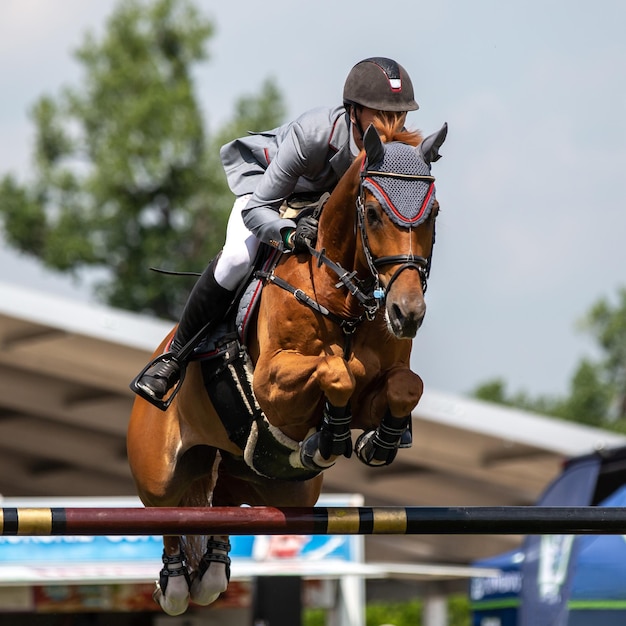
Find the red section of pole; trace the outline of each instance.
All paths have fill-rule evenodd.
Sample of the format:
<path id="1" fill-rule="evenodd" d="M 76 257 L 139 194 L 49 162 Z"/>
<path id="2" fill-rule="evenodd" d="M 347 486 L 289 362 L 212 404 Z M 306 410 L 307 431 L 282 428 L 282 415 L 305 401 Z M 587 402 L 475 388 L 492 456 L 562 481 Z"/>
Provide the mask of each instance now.
<path id="1" fill-rule="evenodd" d="M 228 507 L 192 508 L 181 507 L 176 508 L 157 507 L 153 508 L 119 508 L 115 509 L 89 508 L 65 508 L 65 534 L 84 535 L 187 535 L 232 534 L 243 535 L 266 534 L 312 534 L 314 530 L 314 521 L 311 515 L 311 509 L 290 508 L 288 517 L 280 509 L 269 507 L 240 508 Z"/>

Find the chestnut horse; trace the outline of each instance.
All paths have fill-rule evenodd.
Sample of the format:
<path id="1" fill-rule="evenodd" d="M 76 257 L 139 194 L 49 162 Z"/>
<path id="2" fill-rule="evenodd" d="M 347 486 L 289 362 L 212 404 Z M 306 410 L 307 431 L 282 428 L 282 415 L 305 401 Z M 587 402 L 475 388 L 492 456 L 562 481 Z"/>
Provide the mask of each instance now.
<path id="1" fill-rule="evenodd" d="M 314 506 L 321 491 L 323 472 L 341 456 L 352 456 L 352 429 L 362 431 L 354 447 L 357 458 L 370 466 L 391 464 L 399 448 L 411 446 L 410 419 L 424 389 L 420 377 L 410 370 L 411 343 L 425 315 L 424 293 L 430 265 L 438 207 L 430 168 L 447 133 L 447 126 L 423 140 L 420 134 L 378 123 L 365 131 L 364 150 L 337 184 L 320 214 L 317 245 L 306 253 L 282 255 L 274 270 L 263 275 L 265 282 L 253 326 L 246 339 L 257 416 L 250 425 L 245 443 L 235 443 L 217 414 L 206 391 L 200 363 L 192 362 L 179 392 L 164 412 L 138 396 L 132 409 L 127 440 L 129 462 L 139 495 L 145 506 Z M 181 614 L 191 601 L 209 605 L 227 586 L 229 577 L 228 536 L 182 537 L 164 536 L 163 567 L 154 597 L 167 614 Z M 163 353 L 173 331 L 154 354 Z M 230 415 L 221 415 L 227 425 Z"/>

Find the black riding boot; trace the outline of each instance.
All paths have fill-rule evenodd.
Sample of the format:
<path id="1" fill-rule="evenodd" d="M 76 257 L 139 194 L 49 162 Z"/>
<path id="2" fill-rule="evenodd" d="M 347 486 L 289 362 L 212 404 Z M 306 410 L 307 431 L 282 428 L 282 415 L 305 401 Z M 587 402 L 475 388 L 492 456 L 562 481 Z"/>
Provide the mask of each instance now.
<path id="1" fill-rule="evenodd" d="M 210 321 L 217 321 L 222 318 L 232 301 L 233 292 L 224 288 L 217 283 L 214 276 L 216 260 L 213 260 L 200 277 L 192 290 L 185 306 L 169 351 L 170 358 L 158 358 L 143 374 L 134 384 L 138 389 L 133 389 L 148 399 L 153 398 L 159 402 L 180 379 L 183 371 L 187 364 L 186 355 L 181 355 L 181 351 L 200 331 Z"/>

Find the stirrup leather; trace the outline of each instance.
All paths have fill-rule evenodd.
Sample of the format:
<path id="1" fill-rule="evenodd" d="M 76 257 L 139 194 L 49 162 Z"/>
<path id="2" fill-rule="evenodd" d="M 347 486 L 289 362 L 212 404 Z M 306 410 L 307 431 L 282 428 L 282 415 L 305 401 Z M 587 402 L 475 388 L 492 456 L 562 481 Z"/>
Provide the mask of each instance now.
<path id="1" fill-rule="evenodd" d="M 158 356 L 148 363 L 130 383 L 130 389 L 135 393 L 147 401 L 161 410 L 165 412 L 179 391 L 185 378 L 186 368 L 176 357 L 173 352 L 166 352 Z M 149 369 L 161 362 L 167 361 L 172 359 L 176 361 L 180 369 L 179 379 L 168 395 L 160 400 L 152 396 L 139 386 L 138 383 L 143 377 Z"/>

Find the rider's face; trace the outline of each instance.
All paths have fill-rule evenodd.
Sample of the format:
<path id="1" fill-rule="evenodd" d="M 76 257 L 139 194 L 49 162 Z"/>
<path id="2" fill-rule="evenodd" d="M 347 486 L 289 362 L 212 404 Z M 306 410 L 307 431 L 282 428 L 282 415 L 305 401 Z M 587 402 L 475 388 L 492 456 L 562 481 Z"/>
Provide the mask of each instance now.
<path id="1" fill-rule="evenodd" d="M 359 126 L 365 131 L 374 120 L 377 115 L 385 114 L 377 110 L 366 107 L 362 107 L 357 110 L 355 106 L 351 108 L 350 117 L 353 124 L 353 133 L 356 144 L 359 149 L 363 149 L 363 144 L 361 135 L 359 130 Z M 402 123 L 404 124 L 406 120 L 406 113 L 401 114 Z"/>

